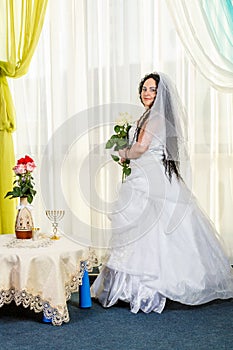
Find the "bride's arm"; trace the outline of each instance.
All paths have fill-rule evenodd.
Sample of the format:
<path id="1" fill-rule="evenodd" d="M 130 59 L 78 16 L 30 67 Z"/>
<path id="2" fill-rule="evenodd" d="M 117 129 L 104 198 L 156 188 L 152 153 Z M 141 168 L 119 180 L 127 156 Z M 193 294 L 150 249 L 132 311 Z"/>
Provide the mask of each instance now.
<path id="1" fill-rule="evenodd" d="M 152 124 L 150 121 L 150 127 L 149 125 L 145 125 L 145 129 L 144 127 L 140 132 L 137 143 L 136 141 L 131 148 L 126 148 L 122 150 L 119 150 L 119 155 L 124 159 L 134 159 L 138 158 L 144 153 L 147 151 L 151 143 L 153 136 L 154 130 L 154 126 L 152 129 Z"/>
<path id="2" fill-rule="evenodd" d="M 121 158 L 126 159 L 135 159 L 139 157 L 148 150 L 149 146 L 149 145 L 142 144 L 139 141 L 135 143 L 130 149 L 126 148 L 122 150 L 119 150 L 119 154 Z"/>

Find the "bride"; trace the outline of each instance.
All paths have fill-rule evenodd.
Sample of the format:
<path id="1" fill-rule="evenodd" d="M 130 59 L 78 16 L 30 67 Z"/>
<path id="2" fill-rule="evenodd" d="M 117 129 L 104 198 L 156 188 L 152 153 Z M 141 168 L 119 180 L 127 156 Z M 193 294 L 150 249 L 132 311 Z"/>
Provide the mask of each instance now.
<path id="1" fill-rule="evenodd" d="M 219 236 L 209 219 L 199 207 L 195 198 L 185 181 L 188 160 L 186 148 L 185 121 L 185 114 L 175 87 L 167 76 L 162 73 L 151 73 L 143 78 L 139 86 L 139 92 L 141 101 L 145 107 L 145 112 L 129 132 L 129 146 L 118 153 L 122 159 L 130 159 L 131 173 L 121 187 L 118 200 L 111 215 L 112 227 L 112 234 L 111 249 L 108 259 L 91 288 L 92 297 L 97 298 L 104 307 L 110 307 L 120 300 L 130 303 L 131 312 L 136 313 L 140 310 L 147 313 L 152 311 L 161 313 L 165 306 L 167 298 L 184 304 L 195 305 L 205 303 L 218 298 L 225 299 L 233 297 L 233 278 L 230 264 L 223 250 Z"/>

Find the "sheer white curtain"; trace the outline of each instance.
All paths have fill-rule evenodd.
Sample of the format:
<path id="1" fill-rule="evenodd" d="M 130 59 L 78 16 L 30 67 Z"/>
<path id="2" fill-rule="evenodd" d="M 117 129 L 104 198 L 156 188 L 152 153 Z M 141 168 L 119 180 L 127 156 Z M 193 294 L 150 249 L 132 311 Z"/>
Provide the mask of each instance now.
<path id="1" fill-rule="evenodd" d="M 121 178 L 118 166 L 111 161 L 109 155 L 104 149 L 104 143 L 112 132 L 112 123 L 118 118 L 120 113 L 128 113 L 136 120 L 142 111 L 137 94 L 138 83 L 142 76 L 152 71 L 162 71 L 170 75 L 176 83 L 184 103 L 188 111 L 191 160 L 194 173 L 193 178 L 193 189 L 205 211 L 209 214 L 226 243 L 233 251 L 233 240 L 231 236 L 230 218 L 233 206 L 232 179 L 229 154 L 225 150 L 232 137 L 232 94 L 216 91 L 197 69 L 185 52 L 165 2 L 161 0 L 100 0 L 96 1 L 74 0 L 50 0 L 46 18 L 40 41 L 28 74 L 19 80 L 11 81 L 11 86 L 17 113 L 17 130 L 15 134 L 16 156 L 28 154 L 35 158 L 37 164 L 36 181 L 38 193 L 34 202 L 34 213 L 36 224 L 43 231 L 48 231 L 50 226 L 44 212 L 45 209 L 65 209 L 66 213 L 60 227 L 67 234 L 81 244 L 105 247 L 109 238 L 108 228 L 110 224 L 106 213 L 109 209 L 109 204 L 114 201 Z"/>
<path id="2" fill-rule="evenodd" d="M 229 255 L 233 256 L 233 249 L 232 230 L 230 220 L 233 205 L 232 176 L 233 152 L 233 73 L 232 36 L 233 32 L 232 25 L 233 3 L 227 0 L 215 0 L 211 1 L 205 0 L 196 1 L 182 0 L 166 0 L 169 11 L 173 19 L 176 30 L 186 50 L 188 57 L 196 69 L 196 84 L 192 86 L 194 95 L 193 103 L 189 106 L 193 109 L 189 115 L 193 115 L 192 135 L 191 140 L 193 145 L 192 154 L 194 177 L 194 186 L 205 208 L 225 240 L 229 250 Z M 203 75 L 205 79 L 199 79 Z"/>

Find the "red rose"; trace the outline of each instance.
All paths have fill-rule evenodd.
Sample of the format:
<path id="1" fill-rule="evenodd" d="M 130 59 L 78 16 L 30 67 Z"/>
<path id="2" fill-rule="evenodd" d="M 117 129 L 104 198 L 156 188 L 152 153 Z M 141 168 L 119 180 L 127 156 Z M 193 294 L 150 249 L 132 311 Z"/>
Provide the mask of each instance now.
<path id="1" fill-rule="evenodd" d="M 17 161 L 17 165 L 22 164 L 33 163 L 34 162 L 32 158 L 26 155 L 25 154 L 25 158 L 21 158 Z"/>
<path id="2" fill-rule="evenodd" d="M 33 159 L 26 155 L 25 158 L 25 164 L 29 163 L 33 163 L 34 162 Z"/>
<path id="3" fill-rule="evenodd" d="M 21 164 L 25 164 L 25 159 L 24 158 L 20 158 L 17 162 L 17 165 Z"/>

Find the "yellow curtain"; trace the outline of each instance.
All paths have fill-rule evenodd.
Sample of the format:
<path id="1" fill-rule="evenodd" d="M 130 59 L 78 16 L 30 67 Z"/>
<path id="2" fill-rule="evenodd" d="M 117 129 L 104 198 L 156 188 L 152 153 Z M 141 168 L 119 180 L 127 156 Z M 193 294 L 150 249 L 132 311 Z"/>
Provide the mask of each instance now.
<path id="1" fill-rule="evenodd" d="M 12 137 L 12 132 L 16 130 L 15 115 L 15 111 L 10 91 L 8 86 L 7 77 L 16 78 L 26 74 L 40 35 L 44 20 L 48 0 L 1 0 L 0 5 L 0 36 L 1 40 L 0 49 L 0 234 L 5 233 L 14 233 L 14 228 L 16 201 L 8 198 L 4 199 L 5 194 L 12 189 L 13 183 L 13 173 L 12 169 L 15 164 L 14 149 Z"/>

